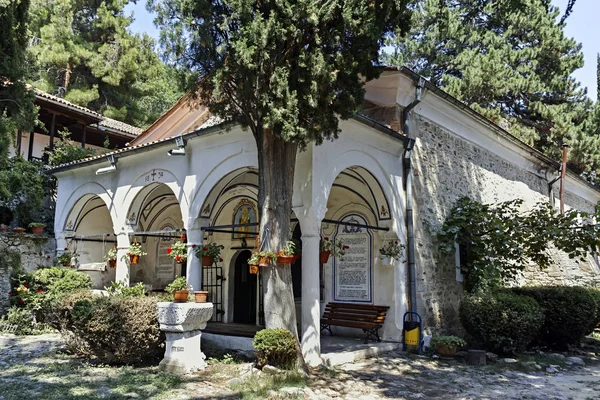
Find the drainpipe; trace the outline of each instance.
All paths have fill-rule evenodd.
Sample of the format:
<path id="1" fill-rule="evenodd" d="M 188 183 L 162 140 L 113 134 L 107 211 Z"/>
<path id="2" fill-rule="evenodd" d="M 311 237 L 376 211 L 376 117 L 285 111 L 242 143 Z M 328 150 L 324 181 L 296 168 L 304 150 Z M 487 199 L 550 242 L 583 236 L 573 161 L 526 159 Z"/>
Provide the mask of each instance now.
<path id="1" fill-rule="evenodd" d="M 402 112 L 402 125 L 408 140 L 404 153 L 403 159 L 403 163 L 405 174 L 406 214 L 407 242 L 407 252 L 409 279 L 410 301 L 409 311 L 417 312 L 416 285 L 415 245 L 413 214 L 412 175 L 411 156 L 415 141 L 410 132 L 410 128 L 408 123 L 410 119 L 410 113 L 415 106 L 421 101 L 422 91 L 425 85 L 425 80 L 421 77 L 416 86 L 415 98 Z"/>

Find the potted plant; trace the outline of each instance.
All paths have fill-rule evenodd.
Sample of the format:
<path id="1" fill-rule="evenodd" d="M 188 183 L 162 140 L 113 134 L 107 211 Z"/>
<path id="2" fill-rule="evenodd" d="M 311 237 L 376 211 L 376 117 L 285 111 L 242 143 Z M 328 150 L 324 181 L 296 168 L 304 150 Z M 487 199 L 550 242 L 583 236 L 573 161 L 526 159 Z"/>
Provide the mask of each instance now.
<path id="1" fill-rule="evenodd" d="M 268 250 L 264 250 L 266 251 L 258 252 L 259 262 L 258 260 L 258 265 L 261 267 L 267 267 L 271 264 L 277 262 L 277 255 L 275 252 Z"/>
<path id="2" fill-rule="evenodd" d="M 284 249 L 280 250 L 277 254 L 277 263 L 282 264 L 292 264 L 294 261 L 294 256 L 296 253 L 296 244 L 292 241 L 287 241 L 284 247 Z"/>
<path id="3" fill-rule="evenodd" d="M 57 256 L 57 262 L 61 265 L 67 267 L 69 266 L 77 263 L 77 260 L 78 254 L 74 252 L 70 252 L 68 248 L 65 248 L 62 253 Z"/>
<path id="4" fill-rule="evenodd" d="M 109 268 L 116 268 L 117 258 L 117 250 L 116 246 L 112 248 L 108 250 L 108 251 L 104 257 L 104 261 L 108 263 Z"/>
<path id="5" fill-rule="evenodd" d="M 436 346 L 436 350 L 439 355 L 445 357 L 455 357 L 458 347 L 466 346 L 466 342 L 462 339 L 456 336 L 438 336 L 440 337 L 435 337 L 430 341 L 431 345 Z"/>
<path id="6" fill-rule="evenodd" d="M 176 261 L 177 264 L 182 264 L 186 262 L 187 258 L 187 244 L 182 240 L 177 240 L 172 246 L 167 249 L 167 254 Z"/>
<path id="7" fill-rule="evenodd" d="M 182 276 L 175 279 L 175 280 L 165 287 L 165 290 L 173 295 L 174 302 L 187 302 L 189 292 L 192 288 L 187 282 L 185 277 Z"/>
<path id="8" fill-rule="evenodd" d="M 328 262 L 330 256 L 339 257 L 341 260 L 345 254 L 345 250 L 349 249 L 349 246 L 344 245 L 341 239 L 338 239 L 335 243 L 330 241 L 328 237 L 324 237 L 324 238 L 320 240 L 320 248 L 319 263 L 323 264 Z"/>
<path id="9" fill-rule="evenodd" d="M 381 248 L 379 250 L 381 257 L 381 264 L 386 265 L 391 265 L 394 260 L 399 261 L 403 256 L 404 245 L 395 240 L 396 241 L 389 241 Z"/>
<path id="10" fill-rule="evenodd" d="M 130 260 L 130 264 L 138 264 L 140 256 L 148 255 L 142 249 L 141 244 L 137 242 L 135 242 L 130 245 L 127 254 L 128 255 Z"/>
<path id="11" fill-rule="evenodd" d="M 258 252 L 253 252 L 251 255 L 250 259 L 248 260 L 249 268 L 249 272 L 252 274 L 258 274 L 259 263 L 260 259 L 260 253 Z"/>
<path id="12" fill-rule="evenodd" d="M 19 227 L 14 227 L 13 230 L 14 233 L 20 234 L 25 232 L 26 230 L 25 228 Z"/>
<path id="13" fill-rule="evenodd" d="M 198 303 L 207 303 L 208 291 L 196 291 L 194 292 L 195 298 L 195 302 Z"/>
<path id="14" fill-rule="evenodd" d="M 0 224 L 0 232 L 7 232 L 8 230 L 8 226 L 4 224 Z"/>
<path id="15" fill-rule="evenodd" d="M 40 235 L 43 234 L 44 230 L 44 229 L 46 225 L 42 223 L 33 222 L 29 224 L 29 228 L 31 228 L 31 232 L 34 234 Z"/>
<path id="16" fill-rule="evenodd" d="M 196 256 L 202 260 L 202 266 L 211 266 L 216 259 L 220 262 L 224 261 L 220 257 L 220 251 L 225 247 L 222 245 L 218 245 L 215 243 L 210 243 L 201 247 L 196 248 L 195 252 Z"/>

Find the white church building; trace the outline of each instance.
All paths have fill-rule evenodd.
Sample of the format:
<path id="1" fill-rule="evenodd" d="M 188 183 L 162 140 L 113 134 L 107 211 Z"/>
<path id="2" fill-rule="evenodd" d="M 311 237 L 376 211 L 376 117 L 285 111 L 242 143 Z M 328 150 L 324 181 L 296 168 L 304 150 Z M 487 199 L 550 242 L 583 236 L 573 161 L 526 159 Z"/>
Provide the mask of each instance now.
<path id="1" fill-rule="evenodd" d="M 293 196 L 292 237 L 302 240 L 302 257 L 292 268 L 294 293 L 303 352 L 308 362 L 318 363 L 320 352 L 320 318 L 326 304 L 333 301 L 390 306 L 380 335 L 384 341 L 401 341 L 403 315 L 412 305 L 423 317 L 426 328 L 452 331 L 458 328 L 457 307 L 463 289 L 455 258 L 442 255 L 436 245 L 436 232 L 458 197 L 467 195 L 481 202 L 495 202 L 521 197 L 529 204 L 558 197 L 558 190 L 548 183 L 557 176 L 558 164 L 407 69 L 387 68 L 379 79 L 366 83 L 365 109 L 354 118 L 340 123 L 340 139 L 317 146 L 313 144 L 297 154 Z M 256 145 L 252 134 L 235 126 L 221 124 L 203 107 L 193 107 L 189 98 L 184 97 L 126 147 L 114 152 L 55 167 L 51 172 L 58 180 L 55 226 L 58 253 L 67 248 L 78 253 L 78 268 L 90 274 L 96 288 L 101 289 L 113 280 L 133 284 L 141 282 L 151 291 L 160 291 L 177 276 L 184 275 L 195 290 L 207 290 L 214 306 L 213 321 L 227 335 L 227 326 L 263 325 L 260 276 L 249 274 L 247 261 L 254 246 L 256 227 L 240 226 L 240 220 L 257 223 L 258 166 Z M 573 261 L 559 263 L 554 271 L 531 271 L 530 275 L 549 283 L 582 284 L 597 281 L 600 272 L 594 260 L 584 263 Z M 566 205 L 590 212 L 600 199 L 600 192 L 569 171 L 565 183 Z M 319 240 L 324 237 L 351 243 L 352 256 L 343 261 L 331 256 L 327 263 L 319 264 Z M 191 247 L 211 242 L 223 245 L 222 260 L 204 268 Z M 406 257 L 392 265 L 383 265 L 378 249 L 392 239 L 407 246 Z M 175 264 L 165 250 L 184 234 L 189 248 L 187 265 Z M 134 266 L 123 257 L 132 242 L 139 242 L 147 254 Z M 118 253 L 116 269 L 107 268 L 102 262 L 104 254 L 116 244 Z M 340 334 L 363 334 L 359 329 L 339 329 Z"/>

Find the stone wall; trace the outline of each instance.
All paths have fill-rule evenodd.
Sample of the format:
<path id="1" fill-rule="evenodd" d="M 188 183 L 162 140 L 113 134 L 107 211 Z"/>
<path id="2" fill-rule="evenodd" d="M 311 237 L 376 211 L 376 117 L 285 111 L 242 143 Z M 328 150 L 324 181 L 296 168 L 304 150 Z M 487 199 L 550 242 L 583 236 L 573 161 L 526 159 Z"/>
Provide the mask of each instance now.
<path id="1" fill-rule="evenodd" d="M 25 272 L 35 271 L 39 266 L 50 266 L 55 257 L 56 247 L 55 239 L 51 237 L 25 234 L 0 233 L 0 252 L 4 251 L 8 248 L 18 251 L 21 255 L 21 264 Z M 15 271 L 7 265 L 0 265 L 0 315 L 6 310 L 9 304 L 8 297 L 8 293 L 11 289 L 10 280 L 10 275 Z"/>
<path id="2" fill-rule="evenodd" d="M 437 244 L 436 234 L 456 201 L 463 196 L 468 196 L 475 200 L 486 203 L 500 202 L 522 197 L 526 208 L 541 200 L 548 200 L 547 183 L 546 179 L 506 161 L 487 149 L 481 148 L 421 117 L 415 115 L 415 128 L 416 144 L 412 158 L 413 162 L 414 184 L 418 311 L 424 316 L 425 325 L 434 331 L 439 330 L 460 334 L 461 327 L 458 317 L 458 304 L 463 291 L 462 283 L 458 282 L 454 257 L 450 257 L 441 253 Z M 556 266 L 543 271 L 533 267 L 525 273 L 519 284 L 549 284 L 586 285 L 598 282 L 600 275 L 597 260 L 590 259 L 591 263 L 574 261 L 563 254 L 555 254 Z M 566 205 L 585 211 L 593 211 L 594 205 L 571 193 L 565 193 Z"/>

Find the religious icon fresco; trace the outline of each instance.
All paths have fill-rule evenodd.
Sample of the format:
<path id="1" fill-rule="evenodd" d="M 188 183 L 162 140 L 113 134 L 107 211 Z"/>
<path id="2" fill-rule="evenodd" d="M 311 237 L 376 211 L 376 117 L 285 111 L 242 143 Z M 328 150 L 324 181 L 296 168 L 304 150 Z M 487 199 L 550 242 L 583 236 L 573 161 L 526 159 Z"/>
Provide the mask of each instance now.
<path id="1" fill-rule="evenodd" d="M 257 213 L 254 205 L 249 199 L 242 199 L 234 209 L 233 214 L 233 224 L 236 225 L 240 224 L 257 223 Z M 251 238 L 255 236 L 248 234 L 252 232 L 257 232 L 257 226 L 242 226 L 234 228 L 233 239 Z"/>

